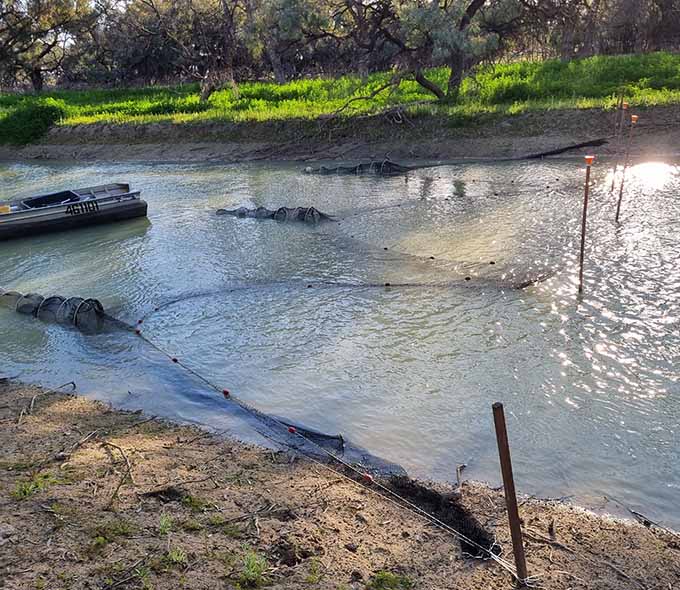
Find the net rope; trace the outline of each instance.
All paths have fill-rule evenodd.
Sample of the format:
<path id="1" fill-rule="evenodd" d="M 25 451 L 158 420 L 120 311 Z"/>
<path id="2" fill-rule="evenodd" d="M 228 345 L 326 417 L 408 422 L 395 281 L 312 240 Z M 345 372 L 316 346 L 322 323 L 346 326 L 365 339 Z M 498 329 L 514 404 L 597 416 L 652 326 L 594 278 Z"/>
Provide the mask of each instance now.
<path id="1" fill-rule="evenodd" d="M 317 449 L 321 454 L 338 463 L 371 485 L 361 487 L 378 494 L 371 486 L 378 488 L 381 492 L 380 497 L 390 499 L 425 519 L 435 526 L 477 549 L 494 561 L 511 574 L 516 580 L 520 581 L 512 564 L 500 557 L 493 551 L 493 547 L 485 547 L 383 484 L 368 474 L 327 449 L 299 430 L 272 416 L 267 417 L 290 433 Z M 128 326 L 142 340 L 162 355 L 213 390 L 225 397 L 247 411 L 260 415 L 260 411 L 250 404 L 235 396 L 229 391 L 221 388 L 183 361 L 170 353 L 144 334 L 139 327 Z M 293 447 L 273 438 L 279 445 L 283 444 L 301 453 L 307 458 L 316 463 L 323 466 L 357 485 L 362 485 L 356 481 L 326 464 L 316 459 L 308 453 L 301 451 L 299 447 Z"/>

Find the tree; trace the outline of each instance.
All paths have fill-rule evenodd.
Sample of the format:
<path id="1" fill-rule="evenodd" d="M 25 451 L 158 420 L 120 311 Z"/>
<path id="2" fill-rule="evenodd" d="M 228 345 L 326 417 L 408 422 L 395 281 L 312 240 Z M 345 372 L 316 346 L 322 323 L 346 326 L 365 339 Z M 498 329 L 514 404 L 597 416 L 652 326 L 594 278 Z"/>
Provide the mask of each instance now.
<path id="1" fill-rule="evenodd" d="M 59 70 L 65 55 L 67 46 L 77 34 L 93 22 L 94 13 L 89 3 L 84 0 L 0 0 L 0 69 L 5 76 L 9 72 L 19 81 L 27 80 L 32 84 L 34 91 L 39 92 L 43 89 L 46 75 L 53 74 Z"/>
<path id="2" fill-rule="evenodd" d="M 505 30 L 497 24 L 498 19 L 504 18 L 509 24 L 518 18 L 517 3 L 509 0 L 342 0 L 335 13 L 335 28 L 332 34 L 348 36 L 365 51 L 372 52 L 389 45 L 392 64 L 399 70 L 409 75 L 440 100 L 456 100 L 464 74 L 482 60 L 494 55 L 501 46 L 501 32 Z M 450 71 L 446 86 L 442 87 L 427 77 L 424 72 L 426 67 L 446 65 Z M 493 15 L 494 27 L 485 26 L 490 22 L 489 15 Z"/>

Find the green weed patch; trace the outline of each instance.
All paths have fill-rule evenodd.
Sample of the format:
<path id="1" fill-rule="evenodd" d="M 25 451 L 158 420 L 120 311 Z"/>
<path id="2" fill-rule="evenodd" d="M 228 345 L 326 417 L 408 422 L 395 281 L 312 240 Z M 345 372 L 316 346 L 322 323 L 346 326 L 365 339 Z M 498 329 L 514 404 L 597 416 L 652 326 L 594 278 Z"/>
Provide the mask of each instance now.
<path id="1" fill-rule="evenodd" d="M 99 123 L 122 125 L 214 123 L 235 124 L 262 123 L 311 123 L 316 118 L 333 114 L 346 118 L 373 113 L 386 108 L 417 102 L 421 104 L 406 107 L 410 117 L 439 117 L 445 126 L 456 127 L 483 122 L 499 116 L 510 116 L 532 111 L 546 111 L 568 109 L 613 108 L 622 88 L 632 106 L 651 106 L 680 104 L 680 54 L 658 52 L 643 55 L 599 56 L 576 60 L 524 61 L 480 67 L 464 80 L 458 100 L 452 103 L 437 103 L 433 96 L 412 80 L 402 80 L 398 86 L 383 90 L 369 100 L 362 100 L 389 82 L 393 72 L 374 73 L 364 78 L 354 75 L 293 81 L 282 85 L 266 82 L 243 82 L 235 89 L 229 87 L 216 92 L 205 102 L 200 102 L 198 85 L 125 89 L 76 91 L 56 91 L 39 96 L 0 94 L 0 143 L 22 145 L 37 141 L 54 125 L 73 126 Z M 448 76 L 447 68 L 434 68 L 426 72 L 428 78 L 443 86 Z"/>

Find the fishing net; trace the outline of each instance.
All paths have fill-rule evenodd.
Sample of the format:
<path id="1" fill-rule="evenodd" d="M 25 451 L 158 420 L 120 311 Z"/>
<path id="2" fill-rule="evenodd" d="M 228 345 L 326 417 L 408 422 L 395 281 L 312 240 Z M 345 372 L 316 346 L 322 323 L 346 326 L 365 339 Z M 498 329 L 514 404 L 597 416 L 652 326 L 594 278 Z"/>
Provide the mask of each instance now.
<path id="1" fill-rule="evenodd" d="M 323 166 L 316 168 L 307 167 L 304 171 L 308 173 L 326 175 L 352 175 L 371 174 L 381 176 L 390 176 L 404 174 L 417 168 L 426 167 L 424 166 L 407 166 L 399 164 L 388 159 L 381 161 L 360 162 L 352 165 L 340 165 L 331 167 Z"/>
<path id="2" fill-rule="evenodd" d="M 329 219 L 329 217 L 313 207 L 297 207 L 293 208 L 281 207 L 274 213 L 274 219 L 278 221 L 301 221 L 307 223 L 317 223 L 324 219 Z"/>
<path id="3" fill-rule="evenodd" d="M 313 207 L 281 207 L 275 210 L 270 210 L 264 207 L 260 207 L 253 209 L 249 209 L 245 207 L 241 207 L 232 210 L 224 209 L 217 209 L 217 215 L 231 215 L 239 218 L 272 219 L 282 222 L 303 222 L 312 224 L 331 219 L 331 217 L 321 212 L 317 209 Z"/>
<path id="4" fill-rule="evenodd" d="M 22 315 L 30 315 L 44 322 L 56 323 L 75 327 L 84 332 L 95 332 L 99 330 L 107 318 L 102 305 L 98 300 L 78 297 L 69 297 L 55 296 L 45 297 L 39 294 L 32 293 L 28 294 L 22 294 L 18 292 L 0 292 L 0 306 L 14 310 Z"/>

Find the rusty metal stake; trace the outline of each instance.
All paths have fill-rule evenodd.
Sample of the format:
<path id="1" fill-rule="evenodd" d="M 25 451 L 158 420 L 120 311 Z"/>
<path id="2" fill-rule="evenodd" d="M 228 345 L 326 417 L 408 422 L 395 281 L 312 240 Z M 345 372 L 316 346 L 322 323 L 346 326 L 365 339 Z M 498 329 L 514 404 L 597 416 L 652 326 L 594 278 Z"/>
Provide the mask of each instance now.
<path id="1" fill-rule="evenodd" d="M 585 243 L 586 231 L 587 213 L 589 198 L 589 190 L 591 167 L 594 160 L 594 156 L 585 156 L 586 164 L 586 177 L 584 191 L 584 196 L 582 218 L 580 256 L 579 279 L 579 294 L 583 293 L 584 257 L 585 253 Z"/>
<path id="2" fill-rule="evenodd" d="M 620 150 L 620 140 L 623 133 L 626 114 L 629 108 L 629 103 L 621 101 L 620 114 L 618 122 L 618 128 L 614 135 L 617 143 L 616 156 L 612 176 L 612 181 L 610 189 L 610 193 L 613 193 L 615 186 L 616 174 L 621 157 Z"/>
<path id="3" fill-rule="evenodd" d="M 500 461 L 510 528 L 517 575 L 520 585 L 525 586 L 528 576 L 521 528 L 516 495 L 504 413 L 503 404 L 498 402 L 492 405 Z"/>
<path id="4" fill-rule="evenodd" d="M 615 220 L 618 224 L 622 200 L 625 181 L 625 176 L 628 165 L 633 134 L 633 130 L 638 121 L 638 115 L 631 115 L 631 122 L 630 124 L 628 141 L 624 163 L 621 182 L 618 199 Z"/>

